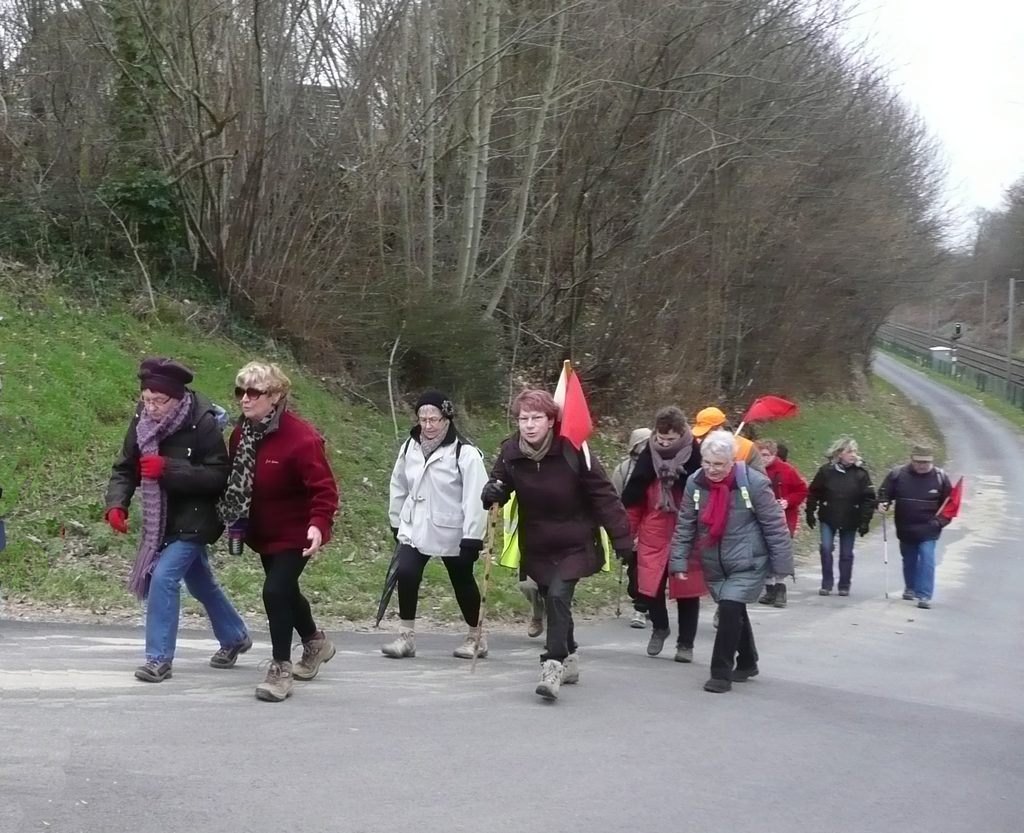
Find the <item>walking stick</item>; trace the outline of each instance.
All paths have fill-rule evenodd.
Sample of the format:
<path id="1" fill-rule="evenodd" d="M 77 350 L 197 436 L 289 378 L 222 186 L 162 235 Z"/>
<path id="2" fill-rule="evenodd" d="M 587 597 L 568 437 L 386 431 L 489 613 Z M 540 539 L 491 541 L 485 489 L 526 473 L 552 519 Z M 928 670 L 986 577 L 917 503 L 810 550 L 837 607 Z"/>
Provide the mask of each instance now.
<path id="1" fill-rule="evenodd" d="M 618 582 L 617 605 L 616 608 L 616 617 L 621 617 L 621 605 L 623 586 L 624 562 L 619 561 Z"/>
<path id="2" fill-rule="evenodd" d="M 473 657 L 470 670 L 471 674 L 475 672 L 484 626 L 487 597 L 493 561 L 493 550 L 497 534 L 497 529 L 502 517 L 502 507 L 495 503 L 489 510 L 488 527 L 485 545 L 483 552 L 484 564 L 484 572 L 478 621 L 478 627 L 473 652 Z"/>
<path id="3" fill-rule="evenodd" d="M 885 583 L 885 597 L 888 601 L 889 595 L 888 564 L 889 562 L 888 555 L 887 518 L 887 517 L 883 513 L 882 520 L 883 544 Z"/>

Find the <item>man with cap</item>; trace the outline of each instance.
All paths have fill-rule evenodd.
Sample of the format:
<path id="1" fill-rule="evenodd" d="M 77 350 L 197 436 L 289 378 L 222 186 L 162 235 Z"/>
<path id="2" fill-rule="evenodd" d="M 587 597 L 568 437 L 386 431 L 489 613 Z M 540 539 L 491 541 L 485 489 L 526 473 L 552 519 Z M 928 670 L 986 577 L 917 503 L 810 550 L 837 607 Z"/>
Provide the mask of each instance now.
<path id="1" fill-rule="evenodd" d="M 699 411 L 692 429 L 693 436 L 699 441 L 711 431 L 716 430 L 725 430 L 734 434 L 736 446 L 736 462 L 742 462 L 764 474 L 765 468 L 759 449 L 752 441 L 735 433 L 723 411 L 716 407 L 710 406 Z"/>
<path id="2" fill-rule="evenodd" d="M 447 570 L 461 612 L 469 630 L 464 642 L 452 652 L 456 658 L 486 657 L 488 650 L 485 636 L 480 633 L 481 596 L 473 573 L 482 548 L 488 518 L 478 497 L 488 479 L 481 452 L 458 434 L 454 422 L 454 406 L 449 397 L 438 391 L 426 391 L 416 403 L 417 423 L 399 452 L 390 481 L 389 521 L 397 546 L 397 590 L 401 623 L 398 637 L 380 648 L 385 656 L 393 658 L 415 657 L 415 624 L 419 590 L 425 566 L 433 555 L 441 558 Z"/>
<path id="3" fill-rule="evenodd" d="M 929 609 L 933 595 L 937 542 L 949 519 L 938 514 L 953 486 L 944 471 L 934 465 L 934 454 L 930 447 L 920 444 L 913 447 L 909 463 L 890 471 L 879 488 L 879 510 L 886 512 L 895 501 L 895 525 L 902 558 L 905 588 L 903 594 L 905 600 L 917 600 L 918 608 Z"/>
<path id="4" fill-rule="evenodd" d="M 223 529 L 215 505 L 227 482 L 229 471 L 228 454 L 219 423 L 218 409 L 209 400 L 187 388 L 194 376 L 188 368 L 168 358 L 151 358 L 143 361 L 138 372 L 141 394 L 120 453 L 112 468 L 105 501 L 107 522 L 117 534 L 129 533 L 128 508 L 137 489 L 142 489 L 142 534 L 135 562 L 128 583 L 130 591 L 146 602 L 146 662 L 134 672 L 139 681 L 161 682 L 171 677 L 179 619 L 181 582 L 205 608 L 221 647 L 209 661 L 214 668 L 230 668 L 253 645 L 244 623 L 213 577 L 206 547 L 218 539 Z"/>

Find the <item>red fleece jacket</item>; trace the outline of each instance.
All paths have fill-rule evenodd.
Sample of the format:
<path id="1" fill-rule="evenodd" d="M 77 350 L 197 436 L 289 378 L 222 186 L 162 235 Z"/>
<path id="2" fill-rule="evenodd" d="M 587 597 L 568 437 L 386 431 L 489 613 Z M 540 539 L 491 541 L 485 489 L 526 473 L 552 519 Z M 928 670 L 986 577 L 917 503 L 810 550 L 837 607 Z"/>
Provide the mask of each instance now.
<path id="1" fill-rule="evenodd" d="M 808 495 L 808 484 L 801 476 L 796 468 L 788 463 L 777 458 L 774 462 L 766 468 L 766 474 L 771 482 L 773 490 L 777 499 L 784 499 L 788 501 L 788 505 L 784 512 L 791 535 L 795 534 L 799 518 L 799 508 Z"/>
<path id="2" fill-rule="evenodd" d="M 334 516 L 338 507 L 338 488 L 326 456 L 323 438 L 312 426 L 286 410 L 281 416 L 277 429 L 267 434 L 257 446 L 252 498 L 246 535 L 246 544 L 260 555 L 307 548 L 307 528 L 314 525 L 321 531 L 325 545 L 330 540 Z M 234 456 L 241 431 L 237 426 L 230 438 L 230 450 Z"/>

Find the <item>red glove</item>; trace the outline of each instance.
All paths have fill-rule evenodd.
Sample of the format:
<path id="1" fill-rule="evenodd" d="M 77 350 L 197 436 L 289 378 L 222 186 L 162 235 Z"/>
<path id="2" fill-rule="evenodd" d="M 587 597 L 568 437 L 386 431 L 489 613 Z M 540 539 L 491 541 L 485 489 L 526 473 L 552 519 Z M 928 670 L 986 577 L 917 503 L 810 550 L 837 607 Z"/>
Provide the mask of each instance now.
<path id="1" fill-rule="evenodd" d="M 112 529 L 117 533 L 124 534 L 128 534 L 128 517 L 126 511 L 119 507 L 114 507 L 107 511 L 105 518 Z"/>
<path id="2" fill-rule="evenodd" d="M 158 479 L 164 471 L 166 459 L 158 455 L 141 455 L 139 462 L 141 476 L 148 479 Z"/>

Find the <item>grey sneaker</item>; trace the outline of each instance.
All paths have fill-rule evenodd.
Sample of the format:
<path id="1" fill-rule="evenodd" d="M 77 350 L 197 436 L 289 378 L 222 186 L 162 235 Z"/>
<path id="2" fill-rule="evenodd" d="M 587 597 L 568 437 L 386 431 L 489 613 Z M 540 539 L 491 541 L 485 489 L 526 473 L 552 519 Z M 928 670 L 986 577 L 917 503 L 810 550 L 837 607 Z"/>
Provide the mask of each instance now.
<path id="1" fill-rule="evenodd" d="M 481 659 L 487 657 L 488 653 L 487 643 L 485 634 L 480 634 L 479 628 L 470 628 L 468 633 L 464 640 L 462 645 L 453 651 L 453 656 L 457 658 L 468 659 L 473 659 L 475 651 L 477 657 Z M 479 635 L 479 648 L 477 648 L 477 639 Z"/>
<path id="2" fill-rule="evenodd" d="M 557 699 L 563 676 L 564 666 L 556 660 L 547 660 L 542 663 L 539 683 L 534 692 L 547 700 L 553 701 Z"/>
<path id="3" fill-rule="evenodd" d="M 629 623 L 631 628 L 640 629 L 646 629 L 646 616 L 640 611 L 634 610 Z"/>
<path id="4" fill-rule="evenodd" d="M 229 648 L 220 648 L 211 658 L 209 662 L 210 666 L 220 669 L 227 669 L 231 668 L 235 665 L 239 655 L 248 651 L 252 648 L 253 643 L 250 636 L 247 633 L 240 642 Z"/>
<path id="5" fill-rule="evenodd" d="M 569 655 L 563 663 L 562 684 L 568 685 L 578 683 L 579 679 L 579 660 L 577 652 Z"/>
<path id="6" fill-rule="evenodd" d="M 850 591 L 849 588 L 839 588 L 837 592 L 838 596 L 846 597 L 850 595 Z"/>
<path id="7" fill-rule="evenodd" d="M 831 588 L 823 588 L 825 587 L 819 589 L 818 594 L 821 596 L 830 596 L 832 591 Z"/>
<path id="8" fill-rule="evenodd" d="M 544 631 L 545 626 L 542 618 L 531 619 L 527 632 L 528 637 L 533 638 L 539 637 Z"/>
<path id="9" fill-rule="evenodd" d="M 651 634 L 647 648 L 647 654 L 652 657 L 658 656 L 662 651 L 666 640 L 670 633 L 668 629 L 662 630 L 658 629 L 654 629 Z"/>
<path id="10" fill-rule="evenodd" d="M 336 648 L 323 632 L 319 631 L 316 636 L 303 644 L 303 653 L 301 658 L 293 667 L 293 675 L 295 679 L 302 681 L 312 680 L 317 674 L 321 665 L 334 657 L 336 653 Z"/>
<path id="11" fill-rule="evenodd" d="M 393 658 L 415 657 L 416 653 L 414 631 L 408 630 L 401 630 L 397 638 L 381 647 L 381 652 L 386 656 Z"/>
<path id="12" fill-rule="evenodd" d="M 725 693 L 730 691 L 732 687 L 731 681 L 723 679 L 711 678 L 706 681 L 703 687 L 705 691 L 712 693 Z"/>
<path id="13" fill-rule="evenodd" d="M 686 663 L 693 663 L 693 648 L 677 645 L 674 660 L 675 662 Z"/>
<path id="14" fill-rule="evenodd" d="M 145 664 L 139 667 L 135 670 L 134 675 L 137 679 L 147 682 L 158 683 L 172 677 L 172 664 L 168 661 L 162 661 L 148 660 Z"/>
<path id="15" fill-rule="evenodd" d="M 732 674 L 732 682 L 745 682 L 754 677 L 759 676 L 759 670 L 757 665 L 747 668 L 735 668 Z"/>
<path id="16" fill-rule="evenodd" d="M 264 681 L 256 686 L 255 693 L 257 699 L 269 702 L 281 702 L 291 696 L 293 688 L 293 670 L 291 662 L 281 662 L 271 661 Z"/>
<path id="17" fill-rule="evenodd" d="M 908 600 L 912 601 L 916 598 L 914 591 L 905 588 L 902 594 L 903 600 Z"/>
<path id="18" fill-rule="evenodd" d="M 931 609 L 931 601 L 928 599 L 919 599 L 917 603 L 917 607 L 921 609 Z"/>

